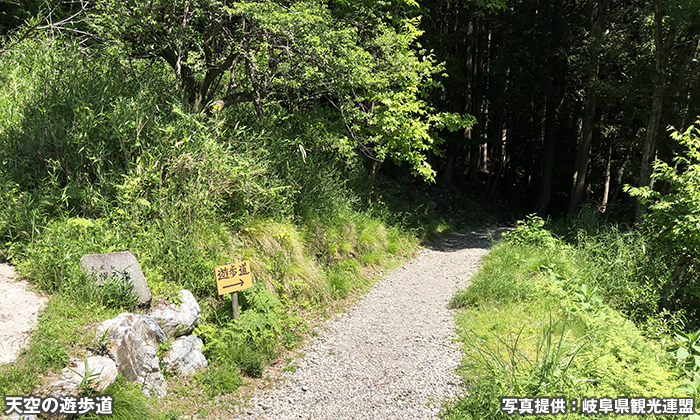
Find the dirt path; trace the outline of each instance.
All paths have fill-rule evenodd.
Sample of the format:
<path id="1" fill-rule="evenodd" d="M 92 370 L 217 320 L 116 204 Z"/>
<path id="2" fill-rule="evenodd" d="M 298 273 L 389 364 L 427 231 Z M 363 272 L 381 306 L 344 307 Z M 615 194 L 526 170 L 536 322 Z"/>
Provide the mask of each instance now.
<path id="1" fill-rule="evenodd" d="M 16 359 L 21 348 L 26 342 L 32 329 L 36 326 L 39 311 L 46 305 L 47 299 L 38 295 L 30 290 L 26 281 L 16 281 L 14 272 L 11 266 L 7 264 L 0 264 L 0 364 L 9 363 Z"/>
<path id="2" fill-rule="evenodd" d="M 443 400 L 457 396 L 461 380 L 454 372 L 462 357 L 457 344 L 453 342 L 454 334 L 453 312 L 447 308 L 449 300 L 458 288 L 466 285 L 491 245 L 491 235 L 499 235 L 501 230 L 482 228 L 477 230 L 457 233 L 420 252 L 418 256 L 380 281 L 352 310 L 328 322 L 321 335 L 305 351 L 306 356 L 294 362 L 296 371 L 285 373 L 277 389 L 256 395 L 238 419 L 304 419 L 345 420 L 436 419 Z"/>

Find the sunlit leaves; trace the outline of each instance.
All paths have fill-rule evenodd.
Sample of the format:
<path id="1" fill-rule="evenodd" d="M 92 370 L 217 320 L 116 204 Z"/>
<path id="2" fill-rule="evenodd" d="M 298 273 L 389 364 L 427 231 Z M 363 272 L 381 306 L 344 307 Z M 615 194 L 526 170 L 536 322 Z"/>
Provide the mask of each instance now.
<path id="1" fill-rule="evenodd" d="M 421 33 L 418 4 L 412 0 L 380 2 L 325 2 L 306 0 L 290 3 L 267 1 L 242 1 L 223 3 L 213 0 L 157 0 L 147 3 L 130 0 L 98 0 L 92 22 L 102 33 L 123 41 L 134 57 L 164 58 L 173 69 L 197 110 L 205 108 L 207 101 L 218 104 L 212 110 L 219 112 L 227 106 L 226 98 L 244 97 L 254 101 L 258 118 L 265 118 L 264 108 L 283 109 L 311 132 L 321 132 L 338 144 L 335 149 L 364 154 L 375 160 L 391 159 L 409 164 L 414 173 L 432 181 L 434 172 L 425 162 L 425 153 L 439 141 L 434 133 L 441 129 L 458 130 L 472 123 L 461 116 L 439 115 L 425 103 L 426 92 L 437 85 L 432 77 L 444 68 L 416 42 Z M 228 77 L 230 81 L 226 90 L 219 82 Z"/>
<path id="2" fill-rule="evenodd" d="M 645 221 L 651 230 L 675 253 L 687 254 L 697 258 L 700 247 L 700 121 L 683 132 L 671 130 L 671 137 L 686 149 L 683 155 L 676 156 L 673 167 L 661 161 L 655 161 L 652 179 L 668 183 L 671 193 L 663 195 L 647 187 L 643 188 L 626 187 L 627 191 L 650 205 Z"/>

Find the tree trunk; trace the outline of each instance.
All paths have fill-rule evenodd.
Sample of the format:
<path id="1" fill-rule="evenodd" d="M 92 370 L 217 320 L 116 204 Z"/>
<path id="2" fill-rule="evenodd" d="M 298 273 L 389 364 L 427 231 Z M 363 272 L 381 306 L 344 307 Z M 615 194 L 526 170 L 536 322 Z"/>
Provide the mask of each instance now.
<path id="1" fill-rule="evenodd" d="M 612 195 L 608 203 L 609 205 L 616 203 L 617 198 L 623 187 L 622 181 L 624 177 L 625 169 L 631 157 L 632 147 L 618 170 L 616 178 L 616 185 Z"/>
<path id="2" fill-rule="evenodd" d="M 555 137 L 556 133 L 556 108 L 559 102 L 555 96 L 553 87 L 547 95 L 546 102 L 544 129 L 544 154 L 542 166 L 542 175 L 540 179 L 539 193 L 536 205 L 536 211 L 539 216 L 545 217 L 551 196 L 551 187 L 553 170 L 555 157 L 556 141 Z"/>
<path id="3" fill-rule="evenodd" d="M 586 100 L 580 141 L 578 146 L 573 183 L 570 199 L 568 213 L 571 216 L 577 213 L 584 193 L 586 182 L 586 174 L 588 169 L 594 124 L 594 120 L 597 100 L 595 88 L 590 84 L 586 89 Z"/>
<path id="4" fill-rule="evenodd" d="M 457 144 L 455 139 L 454 141 L 450 142 L 447 149 L 447 159 L 444 172 L 441 180 L 445 185 L 451 185 L 453 177 L 455 165 L 456 156 L 457 152 Z"/>
<path id="5" fill-rule="evenodd" d="M 607 206 L 610 188 L 611 174 L 612 151 L 613 147 L 612 141 L 611 139 L 608 149 L 608 153 L 606 163 L 604 179 L 604 188 L 602 200 L 598 210 L 602 213 L 605 213 Z"/>
<path id="6" fill-rule="evenodd" d="M 471 114 L 472 101 L 471 88 L 474 58 L 473 51 L 473 19 L 469 19 L 467 14 L 457 15 L 453 24 L 448 24 L 450 20 L 444 19 L 445 27 L 440 30 L 446 32 L 459 32 L 459 26 L 464 22 L 466 35 L 461 36 L 456 39 L 452 47 L 455 61 L 459 64 L 460 71 L 465 75 L 466 83 L 459 92 L 446 92 L 447 101 L 450 112 Z M 445 164 L 444 171 L 441 177 L 441 182 L 448 185 L 452 185 L 458 161 L 462 158 L 465 140 L 470 138 L 472 130 L 466 129 L 449 137 L 446 143 Z M 439 7 L 446 7 L 445 15 L 456 12 L 462 9 L 449 2 Z"/>
<path id="7" fill-rule="evenodd" d="M 471 114 L 477 118 L 477 122 L 471 131 L 470 159 L 468 179 L 470 184 L 475 184 L 476 180 L 476 175 L 480 162 L 481 155 L 480 150 L 481 133 L 483 122 L 481 112 L 483 96 L 483 89 L 482 85 L 484 61 L 484 42 L 482 42 L 482 34 L 483 18 L 476 16 L 474 22 L 473 48 L 474 54 L 472 80 L 472 101 Z"/>
<path id="8" fill-rule="evenodd" d="M 594 8 L 591 2 L 591 33 L 592 37 L 591 60 L 589 71 L 583 120 L 583 126 L 577 152 L 574 176 L 568 211 L 569 216 L 575 215 L 578 211 L 585 189 L 594 125 L 597 102 L 597 93 L 596 86 L 598 79 L 599 58 L 603 37 L 603 29 L 606 23 L 607 0 L 600 0 L 598 4 L 598 9 L 597 17 L 592 16 Z"/>
<path id="9" fill-rule="evenodd" d="M 374 192 L 374 186 L 381 162 L 377 160 L 372 160 L 370 164 L 368 180 L 367 202 L 371 202 L 372 193 Z"/>
<path id="10" fill-rule="evenodd" d="M 639 187 L 649 186 L 651 181 L 652 165 L 652 158 L 655 154 L 656 140 L 661 119 L 662 111 L 662 102 L 665 86 L 665 67 L 667 54 L 666 47 L 663 37 L 663 14 L 661 8 L 661 0 L 654 0 L 654 28 L 655 54 L 655 80 L 654 91 L 652 101 L 652 107 L 646 130 L 642 153 L 642 158 L 640 166 Z M 642 203 L 638 199 L 636 207 L 636 219 L 640 220 L 644 210 Z"/>

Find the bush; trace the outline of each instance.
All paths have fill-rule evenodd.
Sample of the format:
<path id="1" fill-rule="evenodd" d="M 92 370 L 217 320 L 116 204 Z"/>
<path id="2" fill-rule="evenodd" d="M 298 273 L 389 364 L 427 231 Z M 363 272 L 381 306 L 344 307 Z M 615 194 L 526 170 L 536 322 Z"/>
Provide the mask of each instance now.
<path id="1" fill-rule="evenodd" d="M 502 239 L 513 244 L 536 245 L 547 247 L 553 246 L 556 242 L 550 232 L 544 228 L 545 223 L 543 219 L 533 214 L 534 215 L 528 215 L 524 221 L 518 221 L 516 228 L 502 235 Z"/>
<path id="2" fill-rule="evenodd" d="M 215 364 L 211 364 L 204 370 L 196 374 L 196 380 L 204 389 L 211 399 L 218 394 L 228 394 L 238 389 L 242 384 L 242 380 L 238 371 L 234 365 L 224 363 L 219 365 Z"/>
<path id="3" fill-rule="evenodd" d="M 624 189 L 645 204 L 650 206 L 644 217 L 643 228 L 649 233 L 651 252 L 655 260 L 667 265 L 670 269 L 668 274 L 659 280 L 660 307 L 673 312 L 684 312 L 689 322 L 688 328 L 697 329 L 700 312 L 700 241 L 700 119 L 695 126 L 691 126 L 683 133 L 671 129 L 671 137 L 686 148 L 684 154 L 675 157 L 673 167 L 659 160 L 655 161 L 652 178 L 657 181 L 666 182 L 670 187 L 670 193 L 662 194 L 647 187 L 636 188 L 628 186 Z"/>
<path id="4" fill-rule="evenodd" d="M 569 399 L 579 399 L 585 396 L 650 395 L 678 395 L 676 373 L 670 364 L 670 360 L 657 343 L 648 341 L 631 323 L 606 304 L 596 283 L 586 283 L 596 279 L 606 267 L 592 269 L 603 260 L 590 262 L 587 256 L 595 254 L 592 248 L 576 249 L 554 239 L 544 241 L 523 239 L 547 237 L 529 227 L 527 235 L 518 232 L 516 241 L 503 241 L 495 246 L 468 288 L 457 293 L 452 302 L 454 306 L 464 308 L 457 319 L 465 356 L 461 372 L 465 379 L 467 396 L 445 407 L 444 417 L 450 419 L 465 418 L 484 419 L 507 418 L 507 414 L 499 410 L 501 396 L 535 397 L 540 396 L 563 396 Z M 567 414 L 567 418 L 585 418 L 580 414 Z"/>
<path id="5" fill-rule="evenodd" d="M 202 323 L 196 328 L 196 334 L 204 340 L 204 351 L 208 358 L 216 363 L 236 366 L 245 374 L 252 377 L 261 377 L 264 363 L 276 357 L 281 337 L 285 334 L 285 330 L 293 330 L 293 323 L 298 320 L 284 313 L 280 302 L 272 293 L 265 289 L 263 283 L 257 282 L 253 288 L 241 292 L 242 298 L 242 310 L 238 321 L 232 320 L 230 315 L 226 316 L 211 314 L 215 318 Z"/>

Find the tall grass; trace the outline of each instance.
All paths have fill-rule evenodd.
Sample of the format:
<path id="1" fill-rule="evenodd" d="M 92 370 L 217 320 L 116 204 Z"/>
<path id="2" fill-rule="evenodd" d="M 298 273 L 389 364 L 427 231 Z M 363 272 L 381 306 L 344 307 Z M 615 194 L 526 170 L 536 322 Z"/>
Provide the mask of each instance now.
<path id="1" fill-rule="evenodd" d="M 465 379 L 467 396 L 446 406 L 443 416 L 448 419 L 506 418 L 507 414 L 500 411 L 500 397 L 511 395 L 522 397 L 559 396 L 577 400 L 587 396 L 680 395 L 678 373 L 673 366 L 672 360 L 659 344 L 644 337 L 632 322 L 622 317 L 612 304 L 619 283 L 605 284 L 604 272 L 624 266 L 623 258 L 629 249 L 616 250 L 612 243 L 608 251 L 596 248 L 600 253 L 597 258 L 592 255 L 590 242 L 577 248 L 564 243 L 543 228 L 542 220 L 530 219 L 523 222 L 494 247 L 468 288 L 457 293 L 451 304 L 462 310 L 457 319 L 465 355 L 461 372 Z M 604 258 L 617 262 L 598 268 Z M 565 418 L 584 418 L 581 414 L 568 413 Z"/>
<path id="2" fill-rule="evenodd" d="M 81 356 L 94 338 L 82 333 L 91 324 L 125 310 L 134 310 L 130 295 L 117 288 L 96 288 L 78 264 L 82 254 L 130 250 L 137 256 L 156 301 L 171 299 L 182 287 L 193 291 L 204 311 L 198 331 L 213 367 L 196 379 L 210 399 L 218 392 L 231 392 L 242 383 L 241 376 L 260 377 L 267 362 L 294 345 L 309 328 L 303 315 L 320 310 L 369 285 L 372 271 L 413 251 L 417 241 L 402 228 L 393 227 L 366 206 L 365 173 L 360 157 L 330 147 L 335 143 L 304 125 L 293 125 L 282 110 L 271 106 L 266 121 L 256 121 L 253 110 L 241 105 L 215 115 L 193 114 L 179 93 L 171 91 L 173 76 L 143 62 L 126 60 L 118 45 L 84 47 L 68 39 L 48 38 L 19 42 L 0 59 L 0 162 L 0 257 L 18 265 L 18 271 L 53 298 L 41 320 L 34 340 L 15 366 L 0 368 L 0 394 L 29 394 L 40 382 L 38 374 L 60 371 L 69 356 Z M 240 292 L 241 320 L 233 321 L 229 296 L 217 296 L 212 269 L 225 262 L 250 259 L 256 287 Z M 126 418 L 148 404 L 138 399 L 115 417 Z M 119 392 L 130 393 L 130 388 L 119 385 Z"/>

